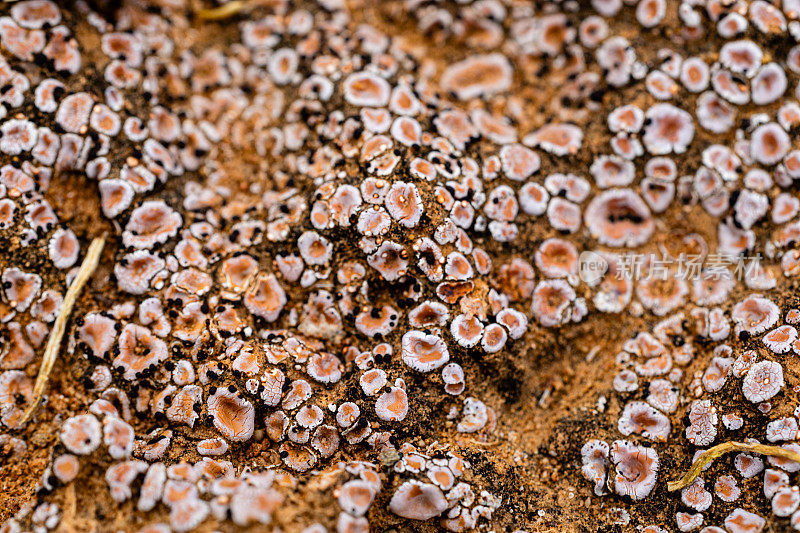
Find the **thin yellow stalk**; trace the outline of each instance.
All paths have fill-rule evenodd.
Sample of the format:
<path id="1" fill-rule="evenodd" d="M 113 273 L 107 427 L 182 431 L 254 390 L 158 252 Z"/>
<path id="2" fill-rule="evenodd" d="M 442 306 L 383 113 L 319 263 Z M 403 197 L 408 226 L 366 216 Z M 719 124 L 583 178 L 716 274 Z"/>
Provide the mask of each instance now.
<path id="1" fill-rule="evenodd" d="M 800 455 L 796 452 L 777 446 L 760 444 L 757 443 L 751 444 L 729 441 L 710 448 L 701 454 L 682 478 L 668 483 L 667 487 L 669 491 L 674 491 L 679 490 L 689 485 L 698 477 L 705 466 L 726 453 L 731 452 L 748 452 L 777 457 L 793 461 L 800 463 Z"/>
<path id="2" fill-rule="evenodd" d="M 240 12 L 245 7 L 246 3 L 244 0 L 233 0 L 225 4 L 216 8 L 197 10 L 197 17 L 204 20 L 222 20 L 233 16 Z"/>
<path id="3" fill-rule="evenodd" d="M 83 287 L 97 268 L 105 243 L 105 235 L 94 239 L 90 245 L 77 274 L 69 287 L 65 296 L 58 316 L 55 321 L 47 342 L 41 366 L 35 384 L 31 403 L 20 421 L 20 425 L 25 424 L 32 416 L 41 401 L 49 380 L 49 376 L 56 361 L 63 336 L 66 330 L 66 326 L 75 303 Z"/>

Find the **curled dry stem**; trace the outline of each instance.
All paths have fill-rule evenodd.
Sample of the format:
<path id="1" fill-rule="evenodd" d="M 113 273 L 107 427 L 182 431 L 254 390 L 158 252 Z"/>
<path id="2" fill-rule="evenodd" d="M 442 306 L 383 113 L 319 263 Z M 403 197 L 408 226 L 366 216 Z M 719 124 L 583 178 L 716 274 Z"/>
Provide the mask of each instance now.
<path id="1" fill-rule="evenodd" d="M 197 17 L 203 20 L 223 20 L 231 17 L 242 11 L 246 4 L 246 0 L 233 0 L 215 8 L 197 10 Z"/>
<path id="2" fill-rule="evenodd" d="M 32 400 L 30 405 L 25 412 L 19 424 L 24 425 L 32 416 L 41 401 L 42 397 L 47 386 L 52 369 L 55 363 L 71 312 L 83 287 L 97 268 L 105 243 L 105 235 L 93 240 L 81 265 L 77 274 L 69 287 L 65 296 L 58 316 L 55 321 L 47 342 L 41 366 L 34 387 Z"/>
<path id="3" fill-rule="evenodd" d="M 691 466 L 684 476 L 677 480 L 668 482 L 667 487 L 669 491 L 674 491 L 682 489 L 692 483 L 699 475 L 704 467 L 721 456 L 729 452 L 739 451 L 740 452 L 749 452 L 782 458 L 800 463 L 800 455 L 796 452 L 782 448 L 778 446 L 755 443 L 751 444 L 729 441 L 713 447 L 703 452 Z"/>

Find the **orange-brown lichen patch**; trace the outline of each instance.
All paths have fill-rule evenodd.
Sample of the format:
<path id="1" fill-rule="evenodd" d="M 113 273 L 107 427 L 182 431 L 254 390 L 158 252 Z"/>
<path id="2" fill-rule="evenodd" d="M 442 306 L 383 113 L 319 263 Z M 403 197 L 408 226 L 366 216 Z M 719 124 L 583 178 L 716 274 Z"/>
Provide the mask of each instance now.
<path id="1" fill-rule="evenodd" d="M 207 399 L 207 406 L 215 427 L 228 439 L 236 441 L 248 440 L 252 436 L 254 429 L 254 409 L 251 403 L 241 397 L 236 393 L 222 388 Z"/>
<path id="2" fill-rule="evenodd" d="M 459 99 L 466 100 L 474 97 L 506 90 L 511 84 L 513 71 L 511 66 L 503 55 L 496 54 L 471 57 L 461 62 L 451 65 L 442 76 L 441 84 L 446 91 L 454 92 Z"/>
<path id="3" fill-rule="evenodd" d="M 133 324 L 127 324 L 122 330 L 118 343 L 119 351 L 113 362 L 114 367 L 121 371 L 125 379 L 134 380 L 144 372 L 151 372 L 168 357 L 167 345 L 147 328 Z"/>
<path id="4" fill-rule="evenodd" d="M 286 304 L 287 300 L 286 294 L 278 281 L 274 275 L 259 274 L 245 295 L 244 299 L 244 303 L 247 309 L 253 314 L 270 322 L 275 321 L 278 317 Z"/>

